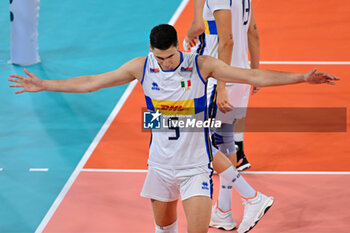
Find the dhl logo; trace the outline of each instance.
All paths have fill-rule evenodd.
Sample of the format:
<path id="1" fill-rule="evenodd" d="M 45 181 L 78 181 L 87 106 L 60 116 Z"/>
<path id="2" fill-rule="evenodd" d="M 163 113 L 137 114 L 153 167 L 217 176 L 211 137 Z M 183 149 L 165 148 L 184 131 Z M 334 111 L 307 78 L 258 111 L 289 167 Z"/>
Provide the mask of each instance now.
<path id="1" fill-rule="evenodd" d="M 194 99 L 189 100 L 179 101 L 166 101 L 154 100 L 153 98 L 152 102 L 155 109 L 155 110 L 159 110 L 162 114 L 167 115 L 194 115 L 195 113 Z"/>
<path id="2" fill-rule="evenodd" d="M 160 110 L 176 111 L 184 111 L 185 109 L 184 107 L 180 105 L 174 105 L 176 106 L 172 105 L 168 106 L 170 105 L 161 105 L 161 109 Z"/>

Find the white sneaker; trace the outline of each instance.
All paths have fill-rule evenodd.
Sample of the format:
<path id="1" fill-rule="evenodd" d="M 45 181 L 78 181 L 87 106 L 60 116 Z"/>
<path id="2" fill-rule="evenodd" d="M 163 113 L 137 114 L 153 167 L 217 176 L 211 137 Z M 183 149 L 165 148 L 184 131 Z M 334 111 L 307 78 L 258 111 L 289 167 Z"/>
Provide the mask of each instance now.
<path id="1" fill-rule="evenodd" d="M 243 202 L 245 206 L 243 219 L 237 231 L 239 233 L 245 233 L 251 230 L 264 215 L 272 205 L 274 201 L 274 197 L 268 197 L 258 192 L 256 197 L 254 199 L 248 200 L 244 200 L 243 198 Z"/>
<path id="2" fill-rule="evenodd" d="M 212 227 L 220 229 L 230 231 L 228 230 L 233 230 L 237 225 L 233 218 L 232 211 L 225 212 L 225 213 L 218 209 L 216 205 L 215 204 L 212 208 L 212 211 L 211 218 L 209 226 Z"/>

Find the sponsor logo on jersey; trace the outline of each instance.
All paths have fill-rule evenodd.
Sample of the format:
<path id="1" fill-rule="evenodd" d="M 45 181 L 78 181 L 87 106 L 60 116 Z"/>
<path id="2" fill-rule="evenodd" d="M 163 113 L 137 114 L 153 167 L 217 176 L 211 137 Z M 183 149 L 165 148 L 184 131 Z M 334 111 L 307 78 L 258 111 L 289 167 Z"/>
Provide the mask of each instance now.
<path id="1" fill-rule="evenodd" d="M 153 73 L 158 73 L 159 71 L 159 69 L 157 68 L 150 68 L 150 72 Z"/>
<path id="2" fill-rule="evenodd" d="M 161 109 L 159 110 L 164 111 L 164 110 L 171 111 L 182 111 L 187 110 L 181 105 L 161 105 Z"/>
<path id="3" fill-rule="evenodd" d="M 154 100 L 153 98 L 152 103 L 153 105 L 155 110 L 159 110 L 162 114 L 167 115 L 194 115 L 195 113 L 195 107 L 194 100 L 192 99 L 188 100 L 176 101 Z"/>
<path id="4" fill-rule="evenodd" d="M 159 91 L 160 89 L 157 83 L 156 82 L 152 82 L 152 88 L 150 89 L 155 90 Z"/>
<path id="5" fill-rule="evenodd" d="M 192 67 L 188 67 L 184 68 L 186 67 L 181 67 L 180 71 L 183 72 L 190 72 L 194 69 Z"/>
<path id="6" fill-rule="evenodd" d="M 202 182 L 202 189 L 209 190 L 209 187 L 208 182 Z"/>
<path id="7" fill-rule="evenodd" d="M 183 100 L 159 100 L 153 99 L 147 96 L 146 97 L 147 108 L 150 110 L 154 111 L 159 110 L 162 114 L 167 115 L 194 115 L 198 113 L 204 112 L 206 107 L 205 103 L 206 99 L 204 94 L 204 96 L 198 98 Z"/>

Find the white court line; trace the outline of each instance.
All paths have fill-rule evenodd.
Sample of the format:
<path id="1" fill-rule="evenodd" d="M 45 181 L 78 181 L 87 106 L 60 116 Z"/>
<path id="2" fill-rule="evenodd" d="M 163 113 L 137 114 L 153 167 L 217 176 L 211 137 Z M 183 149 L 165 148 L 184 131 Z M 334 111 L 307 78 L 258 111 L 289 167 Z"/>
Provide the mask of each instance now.
<path id="1" fill-rule="evenodd" d="M 82 171 L 89 172 L 115 172 L 113 173 L 122 172 L 139 173 L 146 173 L 147 171 L 148 170 L 136 169 L 84 169 L 86 168 L 82 169 Z"/>
<path id="2" fill-rule="evenodd" d="M 94 150 L 105 133 L 125 102 L 137 83 L 137 80 L 133 80 L 135 81 L 131 82 L 118 102 L 102 127 L 85 153 L 77 166 L 63 188 L 45 216 L 36 230 L 35 233 L 41 233 L 44 229 L 50 220 L 67 193 L 70 188 L 76 179 L 82 169 Z"/>
<path id="3" fill-rule="evenodd" d="M 120 99 L 110 115 L 94 139 L 70 177 L 61 191 L 45 216 L 36 230 L 35 233 L 40 233 L 43 231 L 55 212 L 74 182 L 81 171 L 94 150 L 105 133 L 125 102 L 137 83 L 137 80 L 132 81 L 128 87 L 125 91 L 123 95 Z M 183 0 L 182 2 L 169 22 L 169 24 L 173 24 L 176 22 L 182 11 L 187 4 L 189 0 Z"/>
<path id="4" fill-rule="evenodd" d="M 300 175 L 350 175 L 350 172 L 339 172 L 317 171 L 245 171 L 241 173 L 244 174 L 270 174 L 283 175 L 287 174 Z"/>
<path id="5" fill-rule="evenodd" d="M 46 168 L 30 168 L 29 171 L 32 172 L 46 172 L 50 169 Z"/>
<path id="6" fill-rule="evenodd" d="M 287 64 L 295 65 L 293 64 L 300 65 L 350 65 L 350 61 L 260 61 L 260 64 L 281 64 L 281 65 L 286 64 L 289 65 Z"/>
<path id="7" fill-rule="evenodd" d="M 3 168 L 0 168 L 0 171 L 3 171 Z"/>
<path id="8" fill-rule="evenodd" d="M 299 175 L 297 174 L 314 175 L 350 175 L 350 172 L 340 172 L 332 171 L 334 172 L 326 171 L 245 171 L 240 173 L 245 174 L 292 174 Z M 147 170 L 137 169 L 82 169 L 82 171 L 87 172 L 104 172 L 119 173 L 117 172 L 123 173 L 127 172 L 134 173 L 143 173 L 147 172 Z"/>
<path id="9" fill-rule="evenodd" d="M 179 6 L 173 15 L 169 22 L 170 25 L 174 25 L 177 20 L 186 6 L 188 4 L 189 0 L 183 0 L 180 4 Z"/>

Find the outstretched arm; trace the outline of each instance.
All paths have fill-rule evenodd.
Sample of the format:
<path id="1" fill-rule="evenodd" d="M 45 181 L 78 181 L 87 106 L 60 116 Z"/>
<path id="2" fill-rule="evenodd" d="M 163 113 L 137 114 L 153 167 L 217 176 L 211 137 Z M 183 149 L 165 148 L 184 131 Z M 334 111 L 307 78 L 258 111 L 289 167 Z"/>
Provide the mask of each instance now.
<path id="1" fill-rule="evenodd" d="M 203 78 L 206 80 L 210 77 L 223 81 L 227 82 L 242 83 L 250 84 L 254 86 L 264 87 L 269 86 L 273 86 L 293 84 L 306 82 L 312 84 L 320 84 L 324 83 L 329 84 L 336 84 L 333 81 L 339 80 L 339 78 L 327 73 L 318 72 L 314 69 L 308 73 L 294 73 L 278 71 L 257 69 L 244 69 L 232 67 L 217 59 L 213 58 L 209 56 L 198 56 L 198 63 L 200 72 Z"/>
<path id="2" fill-rule="evenodd" d="M 138 57 L 126 63 L 116 70 L 109 72 L 96 75 L 92 75 L 80 76 L 72 78 L 56 80 L 45 80 L 41 79 L 34 74 L 30 72 L 25 69 L 24 71 L 29 76 L 24 76 L 11 74 L 8 80 L 17 84 L 10 84 L 10 87 L 21 87 L 24 89 L 14 92 L 17 94 L 28 92 L 35 92 L 46 91 L 61 92 L 80 93 L 97 91 L 98 89 L 121 85 L 128 83 L 136 79 L 141 80 L 143 72 L 143 66 L 145 61 L 145 57 Z"/>

